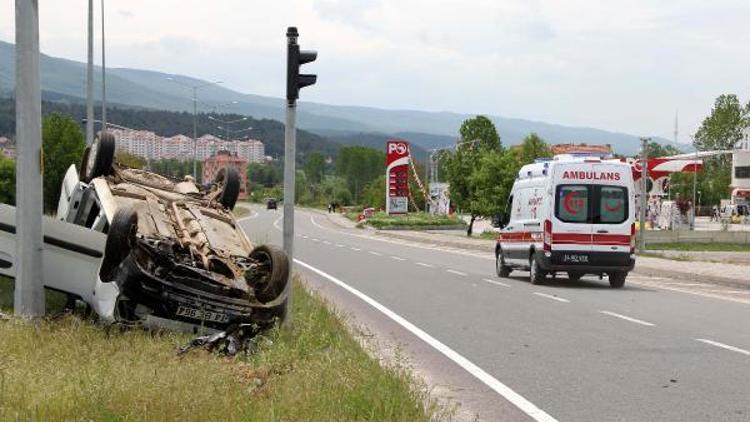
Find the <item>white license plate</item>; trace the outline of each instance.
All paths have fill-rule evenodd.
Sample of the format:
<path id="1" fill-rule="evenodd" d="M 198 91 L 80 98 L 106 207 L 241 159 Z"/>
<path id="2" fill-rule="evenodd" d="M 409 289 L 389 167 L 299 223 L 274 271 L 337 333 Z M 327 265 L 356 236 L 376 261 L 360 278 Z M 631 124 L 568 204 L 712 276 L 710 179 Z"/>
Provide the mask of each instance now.
<path id="1" fill-rule="evenodd" d="M 564 254 L 563 257 L 563 262 L 566 263 L 573 263 L 577 264 L 582 263 L 588 263 L 589 261 L 589 256 L 584 254 Z"/>
<path id="2" fill-rule="evenodd" d="M 203 321 L 218 322 L 223 323 L 229 321 L 229 316 L 221 313 L 210 311 L 197 309 L 183 306 L 179 306 L 175 315 Z"/>

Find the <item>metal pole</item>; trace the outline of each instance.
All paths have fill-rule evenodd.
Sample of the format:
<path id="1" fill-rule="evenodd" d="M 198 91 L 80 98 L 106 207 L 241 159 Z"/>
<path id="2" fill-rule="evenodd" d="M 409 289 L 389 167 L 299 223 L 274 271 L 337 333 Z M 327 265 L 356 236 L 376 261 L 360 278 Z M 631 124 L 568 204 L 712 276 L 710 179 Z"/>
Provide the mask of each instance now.
<path id="1" fill-rule="evenodd" d="M 640 201 L 640 206 L 639 229 L 640 233 L 639 246 L 638 250 L 642 253 L 645 252 L 646 247 L 645 232 L 646 210 L 648 203 L 647 183 L 648 173 L 648 160 L 647 145 L 650 138 L 641 138 L 641 168 Z"/>
<path id="2" fill-rule="evenodd" d="M 288 101 L 286 111 L 285 140 L 284 179 L 283 234 L 283 248 L 289 258 L 290 274 L 293 267 L 293 263 L 294 216 L 295 192 L 295 179 L 296 171 L 295 167 L 296 147 L 296 132 L 295 128 L 296 118 L 296 101 Z M 292 322 L 291 303 L 292 305 L 292 287 L 290 282 L 286 287 L 287 299 L 285 317 L 283 324 L 289 328 Z"/>
<path id="3" fill-rule="evenodd" d="M 39 27 L 38 0 L 16 0 L 16 129 L 16 140 L 18 155 L 16 162 L 16 247 L 15 252 L 16 278 L 14 296 L 14 311 L 16 315 L 27 317 L 43 316 L 45 312 L 45 302 L 42 259 L 43 238 L 42 223 L 42 162 L 41 97 L 39 55 Z"/>
<path id="4" fill-rule="evenodd" d="M 193 155 L 193 178 L 196 183 L 198 181 L 197 176 L 197 87 L 192 87 L 193 93 L 193 138 L 194 142 Z"/>
<path id="5" fill-rule="evenodd" d="M 101 51 L 102 55 L 102 118 L 101 116 L 102 124 L 102 131 L 105 132 L 107 128 L 106 93 L 106 73 L 105 50 L 105 35 L 104 4 L 104 0 L 101 0 L 101 19 L 102 41 Z"/>
<path id="6" fill-rule="evenodd" d="M 94 25 L 93 0 L 88 0 L 88 39 L 87 43 L 88 53 L 87 71 L 86 104 L 87 121 L 86 122 L 86 144 L 90 146 L 93 142 L 94 136 L 94 102 L 93 98 L 94 92 L 94 76 L 93 58 L 94 54 L 93 41 L 93 27 Z"/>
<path id="7" fill-rule="evenodd" d="M 695 151 L 695 155 L 693 167 L 693 186 L 692 213 L 691 226 L 691 230 L 695 230 L 695 224 L 697 208 L 696 205 L 696 196 L 697 174 L 695 162 L 698 158 L 698 151 L 694 144 Z"/>

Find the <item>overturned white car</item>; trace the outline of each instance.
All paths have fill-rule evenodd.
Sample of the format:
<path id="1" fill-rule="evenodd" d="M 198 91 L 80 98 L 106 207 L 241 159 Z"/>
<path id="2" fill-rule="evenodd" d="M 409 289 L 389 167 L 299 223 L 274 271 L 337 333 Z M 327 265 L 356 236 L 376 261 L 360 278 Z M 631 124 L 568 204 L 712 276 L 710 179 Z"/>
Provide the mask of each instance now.
<path id="1" fill-rule="evenodd" d="M 111 135 L 105 134 L 86 150 L 80 170 L 71 165 L 65 176 L 56 218 L 106 235 L 103 251 L 98 252 L 95 247 L 84 248 L 90 259 L 99 254 L 97 271 L 88 278 L 69 280 L 65 271 L 45 278 L 46 287 L 62 291 L 89 304 L 101 318 L 111 321 L 162 326 L 205 327 L 224 331 L 231 325 L 248 324 L 262 329 L 285 313 L 286 289 L 289 273 L 289 262 L 284 252 L 271 245 L 253 246 L 230 211 L 234 207 L 239 190 L 239 177 L 233 169 L 226 169 L 206 188 L 197 185 L 188 177 L 180 182 L 147 171 L 123 167 L 113 162 L 115 143 Z M 70 238 L 61 240 L 74 246 L 80 242 Z M 66 229 L 55 222 L 58 231 Z"/>

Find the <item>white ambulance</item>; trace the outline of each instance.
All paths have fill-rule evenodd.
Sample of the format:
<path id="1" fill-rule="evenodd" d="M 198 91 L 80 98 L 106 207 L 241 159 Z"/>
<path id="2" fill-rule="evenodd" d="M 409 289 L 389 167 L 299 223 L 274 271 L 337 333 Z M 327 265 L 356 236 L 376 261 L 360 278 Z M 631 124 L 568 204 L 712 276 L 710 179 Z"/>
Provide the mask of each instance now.
<path id="1" fill-rule="evenodd" d="M 501 277 L 506 277 L 514 270 L 529 270 L 531 283 L 542 284 L 548 275 L 566 272 L 570 279 L 576 281 L 586 274 L 607 275 L 611 286 L 616 288 L 623 287 L 628 272 L 633 269 L 635 260 L 634 249 L 635 224 L 634 185 L 631 165 L 621 161 L 569 156 L 557 156 L 550 160 L 542 160 L 522 167 L 514 184 L 504 212 L 499 221 L 500 231 L 496 247 L 496 272 Z"/>

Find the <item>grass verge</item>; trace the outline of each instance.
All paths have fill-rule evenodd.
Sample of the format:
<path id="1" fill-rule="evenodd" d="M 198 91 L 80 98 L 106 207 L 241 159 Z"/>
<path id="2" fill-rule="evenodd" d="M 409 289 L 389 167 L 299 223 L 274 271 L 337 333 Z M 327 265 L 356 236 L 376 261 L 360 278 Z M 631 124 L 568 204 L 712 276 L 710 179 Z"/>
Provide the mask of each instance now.
<path id="1" fill-rule="evenodd" d="M 750 252 L 750 244 L 722 243 L 700 243 L 675 242 L 671 243 L 661 243 L 647 244 L 646 249 L 649 250 L 664 250 L 687 251 L 724 252 Z"/>
<path id="2" fill-rule="evenodd" d="M 273 330 L 258 340 L 259 348 L 253 355 L 229 358 L 195 350 L 179 358 L 174 349 L 188 340 L 186 335 L 171 333 L 158 333 L 105 327 L 71 316 L 56 320 L 41 320 L 30 323 L 13 318 L 0 321 L 0 420 L 360 420 L 427 421 L 436 417 L 437 408 L 428 401 L 425 389 L 415 382 L 404 365 L 383 367 L 368 355 L 348 331 L 339 317 L 319 298 L 295 283 L 294 327 L 291 332 Z M 0 288 L 7 296 L 8 280 L 0 280 Z"/>
<path id="3" fill-rule="evenodd" d="M 454 216 L 437 215 L 421 212 L 411 213 L 404 215 L 388 215 L 379 211 L 373 217 L 366 220 L 366 224 L 379 229 L 392 229 L 396 228 L 411 229 L 438 229 L 442 227 L 464 227 L 466 222 Z"/>

